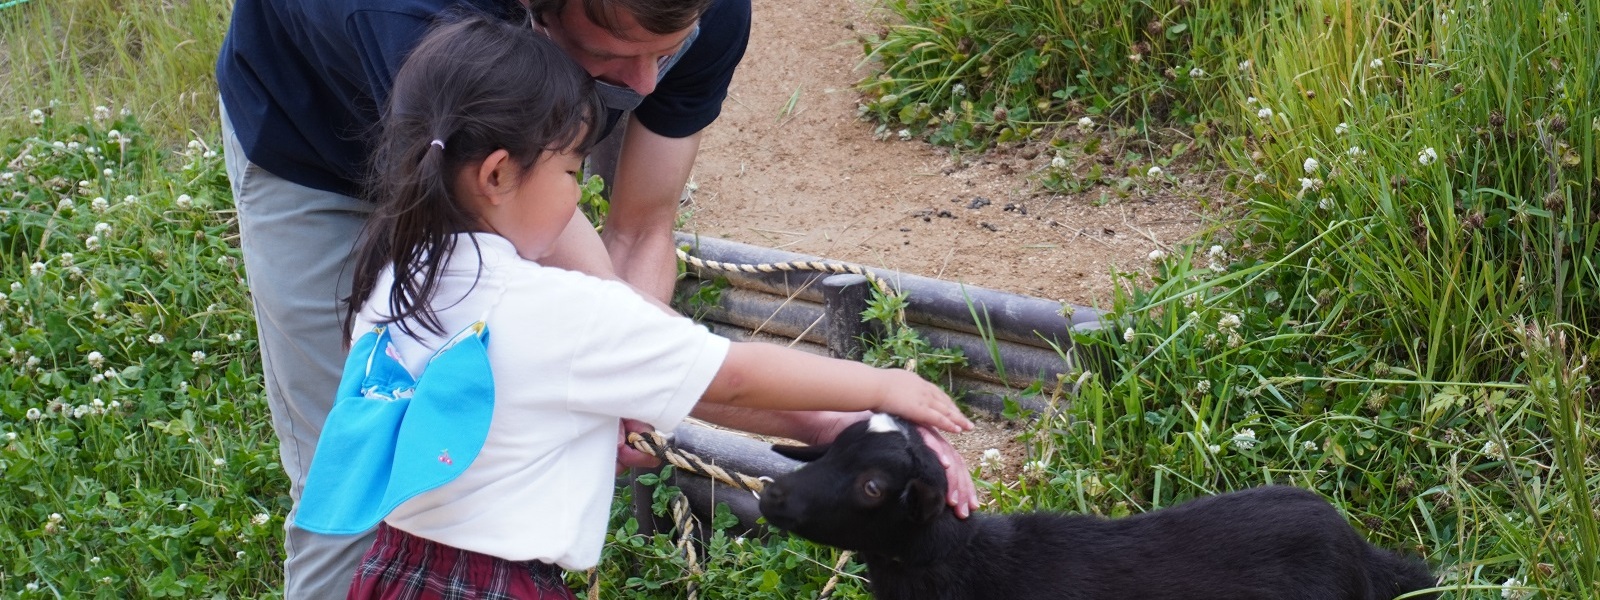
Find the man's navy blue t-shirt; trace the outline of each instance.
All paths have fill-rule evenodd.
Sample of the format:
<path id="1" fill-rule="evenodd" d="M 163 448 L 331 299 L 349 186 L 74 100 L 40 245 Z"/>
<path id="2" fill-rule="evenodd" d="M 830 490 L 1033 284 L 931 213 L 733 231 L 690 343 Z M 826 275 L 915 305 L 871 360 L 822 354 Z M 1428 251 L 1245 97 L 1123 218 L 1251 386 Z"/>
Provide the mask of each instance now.
<path id="1" fill-rule="evenodd" d="M 508 18 L 524 13 L 514 0 L 237 0 L 229 30 L 217 61 L 217 77 L 224 107 L 245 153 L 253 163 L 278 176 L 303 186 L 359 197 L 376 124 L 397 70 L 437 15 L 458 6 Z M 750 0 L 716 0 L 701 18 L 699 36 L 633 114 L 650 131 L 669 137 L 686 137 L 699 131 L 717 119 L 735 68 L 745 52 L 750 26 Z"/>

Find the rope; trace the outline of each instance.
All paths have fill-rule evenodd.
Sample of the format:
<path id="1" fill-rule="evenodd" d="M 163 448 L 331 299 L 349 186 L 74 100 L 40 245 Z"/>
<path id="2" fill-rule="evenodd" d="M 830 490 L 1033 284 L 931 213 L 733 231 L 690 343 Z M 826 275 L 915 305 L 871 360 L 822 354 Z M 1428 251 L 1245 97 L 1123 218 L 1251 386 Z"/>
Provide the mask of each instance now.
<path id="1" fill-rule="evenodd" d="M 627 438 L 628 444 L 639 451 L 665 461 L 682 470 L 715 480 L 724 484 L 758 494 L 764 489 L 765 482 L 759 478 L 735 472 L 731 472 L 709 463 L 692 453 L 670 446 L 665 437 L 654 431 L 630 433 Z"/>
<path id="2" fill-rule="evenodd" d="M 689 503 L 686 496 L 680 493 L 671 500 L 671 508 L 679 536 L 677 547 L 682 551 L 689 570 L 692 575 L 697 576 L 704 574 L 699 564 L 697 551 L 694 545 L 695 530 L 695 521 L 689 507 Z M 691 577 L 687 583 L 687 600 L 697 600 L 698 594 L 698 577 Z"/>
<path id="3" fill-rule="evenodd" d="M 853 551 L 845 550 L 840 555 L 833 569 L 834 574 L 826 583 L 819 594 L 818 600 L 828 600 L 831 594 L 839 581 L 843 568 L 853 555 Z"/>
<path id="4" fill-rule="evenodd" d="M 691 255 L 680 247 L 676 251 L 678 259 L 697 268 L 728 272 L 738 272 L 750 274 L 767 274 L 806 271 L 840 274 L 856 274 L 867 278 L 878 291 L 888 296 L 894 296 L 900 293 L 885 280 L 868 269 L 853 264 L 817 261 L 794 261 L 778 263 L 741 264 L 702 259 Z M 903 323 L 903 312 L 899 317 Z"/>

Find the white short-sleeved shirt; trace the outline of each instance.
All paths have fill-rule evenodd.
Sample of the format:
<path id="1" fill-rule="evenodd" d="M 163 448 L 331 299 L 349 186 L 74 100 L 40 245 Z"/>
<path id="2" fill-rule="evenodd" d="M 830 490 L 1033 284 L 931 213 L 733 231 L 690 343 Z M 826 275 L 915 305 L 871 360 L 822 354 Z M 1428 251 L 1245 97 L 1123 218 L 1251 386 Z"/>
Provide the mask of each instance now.
<path id="1" fill-rule="evenodd" d="M 459 235 L 432 302 L 446 333 L 439 337 L 414 324 L 409 335 L 396 327 L 389 329 L 404 364 L 416 376 L 440 343 L 480 318 L 489 325 L 488 353 L 496 387 L 493 419 L 484 448 L 470 467 L 454 481 L 404 502 L 384 520 L 393 527 L 441 543 L 510 560 L 542 560 L 576 571 L 598 563 L 613 492 L 619 418 L 632 418 L 669 431 L 688 415 L 722 364 L 730 344 L 689 319 L 667 314 L 623 284 L 523 260 L 506 238 L 481 233 Z M 355 332 L 369 331 L 388 312 L 391 271 L 386 271 L 357 318 Z"/>

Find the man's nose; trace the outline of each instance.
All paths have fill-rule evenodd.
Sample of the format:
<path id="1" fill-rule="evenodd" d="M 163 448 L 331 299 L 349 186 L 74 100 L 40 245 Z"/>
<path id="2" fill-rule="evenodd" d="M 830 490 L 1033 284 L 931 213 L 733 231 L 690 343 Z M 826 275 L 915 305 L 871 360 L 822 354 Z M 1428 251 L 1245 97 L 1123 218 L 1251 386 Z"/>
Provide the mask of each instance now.
<path id="1" fill-rule="evenodd" d="M 643 57 L 630 62 L 625 72 L 619 74 L 620 82 L 641 95 L 648 95 L 655 89 L 659 73 L 659 63 L 657 59 Z"/>

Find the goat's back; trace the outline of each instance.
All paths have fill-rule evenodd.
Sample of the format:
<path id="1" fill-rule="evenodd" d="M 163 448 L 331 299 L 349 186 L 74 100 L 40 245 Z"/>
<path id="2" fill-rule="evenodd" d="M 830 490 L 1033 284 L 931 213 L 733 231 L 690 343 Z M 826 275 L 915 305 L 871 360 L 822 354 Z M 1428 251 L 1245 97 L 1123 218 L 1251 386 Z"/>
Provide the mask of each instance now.
<path id="1" fill-rule="evenodd" d="M 1332 600 L 1387 600 L 1407 591 L 1429 587 L 1433 580 L 1422 566 L 1371 546 L 1324 500 L 1310 492 L 1286 486 L 1271 486 L 1198 499 L 1162 510 L 1121 519 L 1042 513 L 979 517 L 969 525 L 978 528 L 973 544 L 960 554 L 931 569 L 867 558 L 874 590 L 880 600 L 972 600 L 991 598 L 1010 600 L 1107 600 L 1111 599 L 1176 600 L 1319 599 Z"/>

